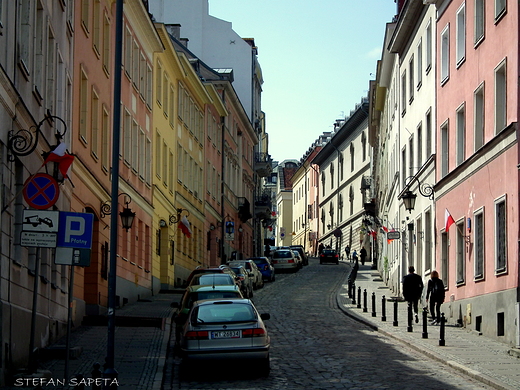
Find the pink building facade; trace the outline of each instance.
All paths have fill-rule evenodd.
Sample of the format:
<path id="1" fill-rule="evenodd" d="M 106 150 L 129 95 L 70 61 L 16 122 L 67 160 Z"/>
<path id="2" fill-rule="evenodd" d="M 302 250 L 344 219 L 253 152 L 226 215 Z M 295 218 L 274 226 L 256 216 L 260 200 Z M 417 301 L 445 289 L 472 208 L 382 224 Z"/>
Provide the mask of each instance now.
<path id="1" fill-rule="evenodd" d="M 437 70 L 436 154 L 437 178 L 435 187 L 436 243 L 436 256 L 433 262 L 446 286 L 446 300 L 442 308 L 448 320 L 512 345 L 519 345 L 520 331 L 519 323 L 518 270 L 518 205 L 519 160 L 517 139 L 518 101 L 518 3 L 511 1 L 437 1 Z M 453 217 L 455 224 L 446 229 L 445 220 L 446 212 Z"/>

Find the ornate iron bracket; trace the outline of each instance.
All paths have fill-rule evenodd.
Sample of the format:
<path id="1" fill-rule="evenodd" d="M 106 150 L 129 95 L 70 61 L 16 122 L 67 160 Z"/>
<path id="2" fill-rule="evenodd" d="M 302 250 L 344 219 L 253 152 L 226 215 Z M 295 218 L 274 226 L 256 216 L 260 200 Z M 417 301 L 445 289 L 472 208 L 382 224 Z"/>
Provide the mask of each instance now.
<path id="1" fill-rule="evenodd" d="M 60 132 L 57 128 L 55 135 L 58 141 L 63 138 L 67 130 L 67 126 L 64 120 L 57 116 L 47 115 L 36 125 L 32 126 L 28 129 L 20 129 L 15 134 L 14 130 L 9 131 L 9 137 L 7 146 L 13 156 L 26 156 L 32 153 L 36 149 L 41 131 L 41 126 L 47 121 L 54 129 L 56 126 L 56 121 L 61 123 L 63 127 L 63 132 Z"/>
<path id="2" fill-rule="evenodd" d="M 189 210 L 181 208 L 178 208 L 176 209 L 177 213 L 176 215 L 169 215 L 169 225 L 177 224 L 181 219 L 181 213 L 184 211 L 188 212 L 187 213 L 186 217 L 188 217 L 190 214 Z"/>
<path id="3" fill-rule="evenodd" d="M 419 191 L 422 196 L 425 197 L 429 198 L 431 200 L 435 199 L 434 198 L 434 192 L 433 188 L 430 184 L 426 183 L 421 183 L 417 177 L 415 176 L 411 176 L 405 179 L 406 186 L 404 187 L 409 189 L 412 183 L 415 181 L 417 182 Z"/>

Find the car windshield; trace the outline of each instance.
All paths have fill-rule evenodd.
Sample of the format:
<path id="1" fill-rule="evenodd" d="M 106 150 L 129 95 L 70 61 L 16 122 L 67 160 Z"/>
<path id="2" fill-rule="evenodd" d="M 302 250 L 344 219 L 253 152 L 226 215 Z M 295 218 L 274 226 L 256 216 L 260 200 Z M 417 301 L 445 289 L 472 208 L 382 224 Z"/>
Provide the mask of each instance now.
<path id="1" fill-rule="evenodd" d="M 194 312 L 192 316 L 192 322 L 198 324 L 232 323 L 256 321 L 256 316 L 254 310 L 249 304 L 235 303 L 228 301 L 223 301 L 219 302 L 216 302 L 210 305 L 203 305 L 198 307 Z"/>
<path id="2" fill-rule="evenodd" d="M 190 294 L 188 302 L 188 308 L 192 308 L 193 302 L 200 300 L 208 299 L 231 298 L 240 298 L 243 296 L 237 291 L 208 291 L 206 292 L 199 292 Z"/>
<path id="3" fill-rule="evenodd" d="M 194 277 L 191 284 L 194 285 L 231 285 L 235 284 L 234 280 L 230 275 L 226 274 L 199 274 Z"/>
<path id="4" fill-rule="evenodd" d="M 268 262 L 264 259 L 254 259 L 252 260 L 256 263 L 254 264 L 260 265 L 265 264 Z"/>
<path id="5" fill-rule="evenodd" d="M 333 255 L 335 254 L 335 250 L 330 249 L 327 249 L 323 250 L 323 253 L 329 255 Z"/>
<path id="6" fill-rule="evenodd" d="M 244 268 L 238 267 L 233 267 L 231 268 L 235 273 L 235 274 L 239 275 L 243 275 L 244 274 L 243 269 Z"/>
<path id="7" fill-rule="evenodd" d="M 273 257 L 276 258 L 290 258 L 294 256 L 290 251 L 278 251 L 274 253 Z"/>

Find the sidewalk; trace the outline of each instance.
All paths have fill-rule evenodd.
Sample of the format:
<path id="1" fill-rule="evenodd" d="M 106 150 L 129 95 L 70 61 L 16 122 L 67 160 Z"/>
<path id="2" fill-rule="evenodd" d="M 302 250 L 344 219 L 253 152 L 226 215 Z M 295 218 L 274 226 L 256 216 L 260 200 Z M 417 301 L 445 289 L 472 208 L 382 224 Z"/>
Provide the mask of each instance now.
<path id="1" fill-rule="evenodd" d="M 115 368 L 118 373 L 118 389 L 139 390 L 160 390 L 163 376 L 163 372 L 172 322 L 173 310 L 170 305 L 172 301 L 178 301 L 181 295 L 173 293 L 162 293 L 147 300 L 137 302 L 116 310 L 115 353 Z M 86 389 L 90 389 L 96 375 L 92 373 L 94 363 L 100 363 L 102 373 L 107 351 L 107 323 L 98 325 L 82 325 L 71 333 L 70 342 L 70 347 L 82 350 L 78 358 L 69 360 L 69 377 L 73 378 L 77 374 L 81 374 L 85 379 Z M 64 378 L 65 361 L 64 357 L 40 361 L 40 368 L 50 371 L 50 382 L 42 388 L 47 389 L 69 388 L 60 383 Z M 34 386 L 19 386 L 5 387 L 11 389 L 34 388 Z M 64 337 L 54 347 L 64 346 L 66 341 Z M 74 386 L 70 389 L 77 389 L 82 387 Z"/>
<path id="2" fill-rule="evenodd" d="M 413 331 L 408 333 L 407 302 L 398 302 L 397 318 L 398 326 L 394 326 L 394 303 L 387 300 L 394 295 L 383 282 L 377 270 L 371 270 L 370 265 L 360 266 L 356 281 L 356 305 L 352 304 L 352 300 L 348 296 L 347 280 L 338 293 L 337 300 L 339 308 L 347 315 L 390 337 L 398 340 L 434 359 L 442 362 L 492 387 L 503 390 L 515 390 L 520 389 L 520 358 L 511 355 L 518 354 L 518 350 L 510 348 L 506 345 L 463 328 L 457 327 L 452 323 L 447 323 L 445 327 L 445 346 L 439 346 L 440 326 L 431 326 L 428 320 L 427 333 L 428 338 L 423 338 L 422 312 L 419 316 L 419 323 L 412 322 Z M 384 294 L 386 301 L 386 321 L 382 321 L 382 298 Z M 372 296 L 374 292 L 376 297 L 375 301 L 376 317 L 372 317 Z M 365 288 L 367 292 L 367 311 L 364 313 L 364 293 Z M 358 287 L 361 287 L 361 308 L 358 307 Z"/>

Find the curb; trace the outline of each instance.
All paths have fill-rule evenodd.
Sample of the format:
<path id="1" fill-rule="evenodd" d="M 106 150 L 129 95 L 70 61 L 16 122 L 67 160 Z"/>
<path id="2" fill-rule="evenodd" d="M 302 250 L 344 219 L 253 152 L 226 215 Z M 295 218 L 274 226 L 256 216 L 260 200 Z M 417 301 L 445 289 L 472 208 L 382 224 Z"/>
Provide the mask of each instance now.
<path id="1" fill-rule="evenodd" d="M 161 344 L 160 354 L 158 359 L 157 368 L 153 381 L 152 390 L 161 390 L 163 387 L 163 381 L 165 366 L 167 358 L 167 352 L 171 335 L 172 325 L 172 317 L 166 317 L 164 332 L 163 338 Z"/>
<path id="2" fill-rule="evenodd" d="M 486 375 L 457 362 L 448 360 L 441 355 L 434 352 L 428 351 L 405 339 L 395 334 L 380 328 L 373 322 L 358 315 L 349 308 L 346 308 L 341 300 L 340 290 L 336 296 L 336 302 L 338 307 L 344 314 L 353 319 L 388 337 L 389 337 L 406 345 L 416 351 L 432 359 L 448 365 L 450 367 L 482 383 L 497 389 L 500 390 L 518 390 L 513 387 L 508 386 L 498 382 Z"/>

